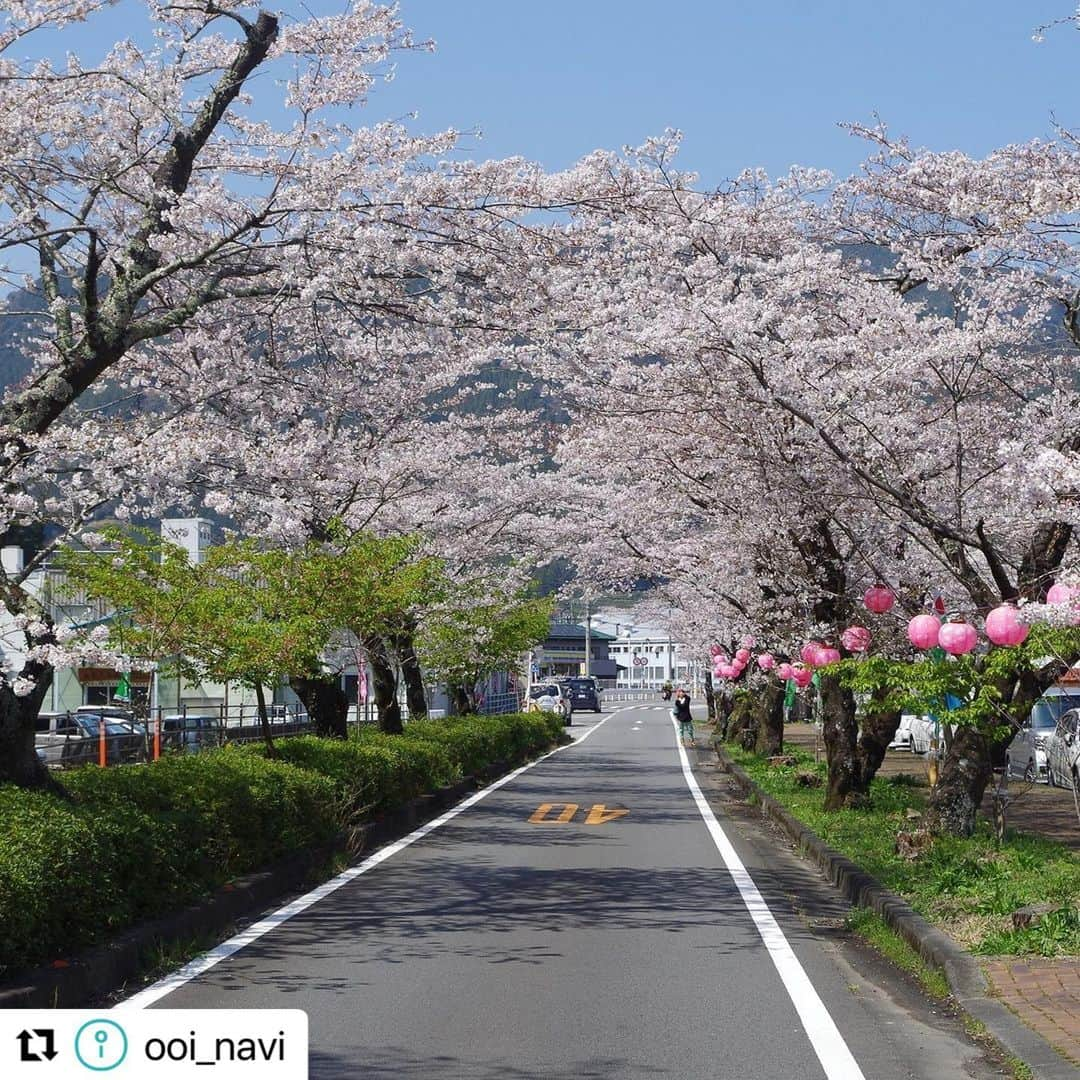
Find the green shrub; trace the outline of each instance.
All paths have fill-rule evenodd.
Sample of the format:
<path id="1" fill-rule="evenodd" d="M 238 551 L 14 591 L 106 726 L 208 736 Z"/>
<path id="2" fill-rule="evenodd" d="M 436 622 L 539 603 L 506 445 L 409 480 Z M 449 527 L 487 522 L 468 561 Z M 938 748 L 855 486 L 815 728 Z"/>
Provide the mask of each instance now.
<path id="1" fill-rule="evenodd" d="M 291 852 L 328 841 L 359 812 L 379 813 L 482 769 L 496 760 L 518 760 L 559 740 L 563 725 L 545 713 L 416 722 L 400 737 L 367 730 L 345 741 L 308 736 L 278 741 L 278 759 L 268 759 L 262 746 L 228 747 L 193 755 L 169 755 L 156 763 L 106 769 L 89 766 L 62 775 L 71 800 L 0 785 L 0 974 L 71 954 L 140 920 L 169 911 Z"/>
<path id="2" fill-rule="evenodd" d="M 305 736 L 282 741 L 277 749 L 282 759 L 331 778 L 350 810 L 368 806 L 376 811 L 384 810 L 459 779 L 461 771 L 452 755 L 440 746 L 405 740 L 399 737 L 371 731 L 364 738 L 345 741 Z"/>

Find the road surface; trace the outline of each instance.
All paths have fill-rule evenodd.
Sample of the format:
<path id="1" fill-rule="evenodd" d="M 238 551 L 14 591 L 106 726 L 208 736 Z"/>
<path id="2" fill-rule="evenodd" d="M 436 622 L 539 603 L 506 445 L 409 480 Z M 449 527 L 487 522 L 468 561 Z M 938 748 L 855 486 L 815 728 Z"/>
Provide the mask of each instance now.
<path id="1" fill-rule="evenodd" d="M 707 753 L 681 753 L 665 705 L 628 703 L 601 717 L 577 715 L 572 730 L 578 741 L 492 787 L 414 842 L 385 849 L 377 862 L 322 890 L 321 899 L 264 933 L 260 923 L 237 952 L 231 947 L 132 999 L 130 1005 L 177 1008 L 304 1008 L 310 1017 L 312 1078 L 470 1078 L 494 1080 L 666 1077 L 753 1080 L 886 1080 L 1000 1076 L 950 1018 L 940 1015 L 911 986 L 855 943 L 841 924 L 847 907 L 756 815 L 730 797 Z"/>

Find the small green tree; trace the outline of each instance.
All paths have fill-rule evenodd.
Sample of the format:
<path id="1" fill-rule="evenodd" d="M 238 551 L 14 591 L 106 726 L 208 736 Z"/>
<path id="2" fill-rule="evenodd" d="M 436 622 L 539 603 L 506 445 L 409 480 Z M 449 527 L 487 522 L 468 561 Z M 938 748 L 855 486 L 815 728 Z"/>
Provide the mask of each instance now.
<path id="1" fill-rule="evenodd" d="M 473 688 L 491 674 L 516 667 L 522 654 L 547 636 L 554 604 L 554 597 L 541 598 L 488 590 L 480 581 L 455 589 L 438 611 L 429 617 L 419 635 L 419 650 L 426 667 L 445 682 L 458 712 L 472 712 L 476 706 Z"/>
<path id="2" fill-rule="evenodd" d="M 204 563 L 191 564 L 184 550 L 143 529 L 126 532 L 114 528 L 104 532 L 106 549 L 65 552 L 61 560 L 72 585 L 84 589 L 89 597 L 104 599 L 130 616 L 131 625 L 117 626 L 111 642 L 135 658 L 160 662 L 166 657 L 179 678 L 236 682 L 254 689 L 263 737 L 271 754 L 273 749 L 265 691 L 287 673 L 314 669 L 332 628 L 314 604 L 303 606 L 287 603 L 289 564 L 282 553 L 262 551 L 252 541 L 234 542 L 209 549 Z"/>

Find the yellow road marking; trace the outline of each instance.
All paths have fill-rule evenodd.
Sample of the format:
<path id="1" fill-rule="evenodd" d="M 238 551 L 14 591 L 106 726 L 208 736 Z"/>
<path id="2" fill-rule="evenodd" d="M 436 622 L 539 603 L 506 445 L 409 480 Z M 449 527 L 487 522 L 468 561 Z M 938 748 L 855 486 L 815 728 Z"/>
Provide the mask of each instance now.
<path id="1" fill-rule="evenodd" d="M 595 804 L 589 811 L 585 821 L 585 825 L 600 825 L 615 820 L 620 817 L 628 815 L 630 811 L 627 809 L 614 809 L 608 810 L 604 804 Z"/>
<path id="2" fill-rule="evenodd" d="M 566 803 L 542 803 L 528 819 L 530 823 L 552 823 L 565 824 L 571 821 L 579 808 L 578 804 Z M 556 807 L 562 808 L 558 815 L 553 819 L 549 819 L 548 814 Z"/>

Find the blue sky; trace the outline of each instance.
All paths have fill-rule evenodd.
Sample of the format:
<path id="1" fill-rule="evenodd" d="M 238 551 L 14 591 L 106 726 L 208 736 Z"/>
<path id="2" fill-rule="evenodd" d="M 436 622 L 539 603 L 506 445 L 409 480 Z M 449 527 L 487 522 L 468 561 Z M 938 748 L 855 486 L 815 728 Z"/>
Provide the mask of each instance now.
<path id="1" fill-rule="evenodd" d="M 437 52 L 402 55 L 395 82 L 377 86 L 368 115 L 372 121 L 419 111 L 418 130 L 478 129 L 484 139 L 467 138 L 467 155 L 482 158 L 521 154 L 555 169 L 598 147 L 619 148 L 676 126 L 686 135 L 681 163 L 713 185 L 752 165 L 777 174 L 795 163 L 848 173 L 863 159 L 865 147 L 838 126 L 843 121 L 872 122 L 875 113 L 916 145 L 981 154 L 1008 142 L 1053 135 L 1053 120 L 1080 126 L 1076 72 L 1080 66 L 1080 33 L 1067 25 L 1051 30 L 1040 45 L 1031 40 L 1034 27 L 1075 11 L 1075 0 L 701 0 L 401 0 L 402 17 L 419 38 L 435 38 Z M 117 37 L 141 30 L 136 0 L 123 0 L 63 41 L 90 63 Z M 340 10 L 344 0 L 306 0 L 307 8 L 320 13 Z M 299 0 L 267 0 L 268 6 L 299 10 Z"/>
<path id="2" fill-rule="evenodd" d="M 906 3 L 857 0 L 607 0 L 401 0 L 403 19 L 421 36 L 437 40 L 437 54 L 402 57 L 395 82 L 376 91 L 374 111 L 396 115 L 418 108 L 421 128 L 480 128 L 485 135 L 472 156 L 489 157 L 519 153 L 558 168 L 591 149 L 635 144 L 671 125 L 686 134 L 681 163 L 714 184 L 751 165 L 776 173 L 795 163 L 849 173 L 864 156 L 864 146 L 837 126 L 842 121 L 871 121 L 876 111 L 896 134 L 906 134 L 916 145 L 982 154 L 1004 143 L 1053 134 L 1053 121 L 1080 123 L 1076 72 L 1080 63 L 1080 34 L 1069 26 L 1051 30 L 1041 45 L 1032 40 L 1033 27 L 1076 10 L 1071 0 L 910 0 Z"/>

